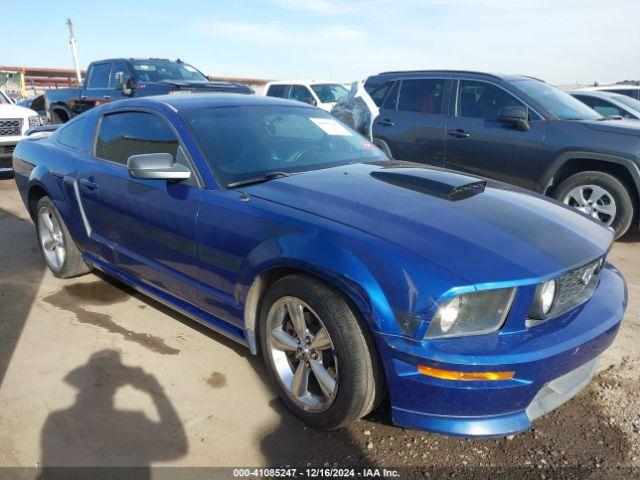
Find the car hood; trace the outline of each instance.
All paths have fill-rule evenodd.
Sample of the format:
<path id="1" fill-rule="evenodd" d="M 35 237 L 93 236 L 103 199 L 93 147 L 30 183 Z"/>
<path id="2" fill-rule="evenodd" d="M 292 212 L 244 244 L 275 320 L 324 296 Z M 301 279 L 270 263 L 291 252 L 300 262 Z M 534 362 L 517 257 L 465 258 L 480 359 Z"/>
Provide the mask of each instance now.
<path id="1" fill-rule="evenodd" d="M 13 104 L 0 104 L 0 119 L 17 118 L 22 118 L 32 116 L 38 116 L 37 112 L 28 108 Z"/>
<path id="2" fill-rule="evenodd" d="M 595 130 L 636 136 L 640 136 L 640 123 L 636 120 L 625 119 L 615 120 L 591 120 L 581 121 L 580 123 L 589 128 Z"/>
<path id="3" fill-rule="evenodd" d="M 443 267 L 476 285 L 500 282 L 535 281 L 584 264 L 607 253 L 613 239 L 612 231 L 570 208 L 542 196 L 497 182 L 488 181 L 484 189 L 480 178 L 406 162 L 378 162 L 373 164 L 357 164 L 302 173 L 242 188 L 251 195 L 323 217 L 370 234 L 407 249 Z"/>
<path id="4" fill-rule="evenodd" d="M 231 82 L 217 81 L 200 81 L 178 80 L 164 80 L 162 83 L 173 85 L 181 89 L 188 89 L 198 91 L 222 92 L 235 93 L 254 93 L 250 87 L 244 84 Z"/>

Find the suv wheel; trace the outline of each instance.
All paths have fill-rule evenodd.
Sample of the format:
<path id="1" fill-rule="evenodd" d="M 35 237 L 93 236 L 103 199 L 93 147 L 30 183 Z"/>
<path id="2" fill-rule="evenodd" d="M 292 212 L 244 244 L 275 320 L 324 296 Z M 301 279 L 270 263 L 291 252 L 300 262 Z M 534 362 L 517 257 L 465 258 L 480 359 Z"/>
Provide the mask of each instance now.
<path id="1" fill-rule="evenodd" d="M 279 279 L 269 290 L 261 303 L 260 318 L 260 338 L 262 353 L 273 383 L 276 387 L 282 400 L 295 415 L 316 428 L 327 430 L 339 428 L 369 413 L 375 405 L 381 382 L 376 354 L 350 306 L 340 294 L 313 277 L 298 274 Z"/>
<path id="2" fill-rule="evenodd" d="M 587 214 L 599 220 L 614 229 L 616 238 L 622 236 L 629 228 L 634 217 L 634 205 L 629 191 L 621 181 L 610 174 L 594 171 L 587 171 L 572 175 L 559 185 L 554 194 L 554 198 Z"/>
<path id="3" fill-rule="evenodd" d="M 82 255 L 71 236 L 56 207 L 49 197 L 45 196 L 39 200 L 36 209 L 36 226 L 40 248 L 46 263 L 55 276 L 62 278 L 69 278 L 88 273 L 91 269 L 83 260 Z"/>

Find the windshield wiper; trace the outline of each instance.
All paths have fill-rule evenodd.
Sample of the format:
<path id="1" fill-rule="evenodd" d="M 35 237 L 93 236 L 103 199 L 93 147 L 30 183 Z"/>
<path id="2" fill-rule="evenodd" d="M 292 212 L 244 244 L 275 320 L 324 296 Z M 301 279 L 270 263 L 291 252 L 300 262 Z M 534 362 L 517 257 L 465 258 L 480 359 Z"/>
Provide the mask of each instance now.
<path id="1" fill-rule="evenodd" d="M 271 172 L 260 177 L 252 178 L 226 184 L 227 188 L 235 188 L 241 186 L 259 183 L 265 182 L 274 179 L 280 178 L 287 177 L 291 175 L 290 173 L 282 172 Z"/>

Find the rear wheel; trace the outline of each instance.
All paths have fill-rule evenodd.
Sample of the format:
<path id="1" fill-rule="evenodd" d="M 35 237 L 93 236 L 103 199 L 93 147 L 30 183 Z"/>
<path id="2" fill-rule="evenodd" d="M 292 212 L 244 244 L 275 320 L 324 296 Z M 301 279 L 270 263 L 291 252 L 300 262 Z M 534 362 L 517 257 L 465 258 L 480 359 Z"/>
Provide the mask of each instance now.
<path id="1" fill-rule="evenodd" d="M 617 239 L 628 231 L 634 216 L 634 205 L 629 190 L 619 179 L 607 173 L 595 171 L 587 171 L 572 175 L 559 185 L 554 194 L 554 198 L 587 214 L 599 220 L 614 229 Z"/>
<path id="2" fill-rule="evenodd" d="M 84 261 L 80 252 L 72 238 L 56 207 L 49 197 L 45 196 L 39 200 L 36 209 L 36 227 L 40 248 L 46 263 L 55 276 L 62 278 L 71 278 L 88 272 L 92 269 Z"/>
<path id="3" fill-rule="evenodd" d="M 304 421 L 317 428 L 328 430 L 341 427 L 367 414 L 373 407 L 380 389 L 380 381 L 375 354 L 351 307 L 339 293 L 312 277 L 305 275 L 291 275 L 276 282 L 266 294 L 261 304 L 260 321 L 260 338 L 263 357 L 282 400 L 292 412 Z"/>

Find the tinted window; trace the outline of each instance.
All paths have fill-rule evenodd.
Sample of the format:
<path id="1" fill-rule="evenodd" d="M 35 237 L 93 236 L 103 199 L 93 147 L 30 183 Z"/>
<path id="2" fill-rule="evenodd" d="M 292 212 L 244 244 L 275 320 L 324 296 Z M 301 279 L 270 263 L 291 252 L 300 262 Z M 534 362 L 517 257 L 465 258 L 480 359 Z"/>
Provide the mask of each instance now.
<path id="1" fill-rule="evenodd" d="M 106 115 L 102 119 L 96 144 L 96 156 L 122 164 L 126 164 L 129 156 L 133 155 L 151 153 L 170 153 L 176 158 L 178 142 L 173 132 L 163 119 L 153 114 L 141 112 L 125 112 Z"/>
<path id="2" fill-rule="evenodd" d="M 343 85 L 337 84 L 313 84 L 311 88 L 322 103 L 330 103 L 337 102 L 337 100 L 348 93 L 348 91 Z"/>
<path id="3" fill-rule="evenodd" d="M 156 82 L 166 80 L 183 80 L 208 81 L 207 77 L 191 65 L 184 63 L 173 62 L 168 60 L 133 60 L 131 63 L 135 72 L 137 80 L 144 82 Z"/>
<path id="4" fill-rule="evenodd" d="M 626 96 L 618 96 L 620 97 L 616 97 L 616 100 L 621 103 L 632 109 L 635 112 L 640 114 L 640 101 L 636 99 Z M 35 105 L 35 100 L 34 103 Z"/>
<path id="5" fill-rule="evenodd" d="M 432 114 L 440 114 L 442 111 L 442 107 L 444 96 L 444 88 L 445 80 L 435 79 L 411 79 L 402 81 L 398 103 L 398 110 L 409 111 Z"/>
<path id="6" fill-rule="evenodd" d="M 261 177 L 270 172 L 297 172 L 320 169 L 355 162 L 385 160 L 385 156 L 371 143 L 342 124 L 328 113 L 315 108 L 271 106 L 267 108 L 242 106 L 230 108 L 196 108 L 182 112 L 192 128 L 210 164 L 225 185 L 248 179 Z"/>
<path id="7" fill-rule="evenodd" d="M 515 87 L 523 92 L 558 118 L 568 120 L 585 120 L 602 118 L 599 114 L 575 98 L 563 91 L 546 83 L 537 80 L 529 79 L 524 80 L 517 80 L 509 82 Z"/>
<path id="8" fill-rule="evenodd" d="M 459 116 L 470 118 L 479 118 L 489 120 L 496 120 L 498 116 L 498 112 L 501 108 L 509 106 L 526 106 L 512 95 L 499 87 L 483 82 L 461 80 L 459 86 L 457 104 L 457 111 Z"/>
<path id="9" fill-rule="evenodd" d="M 398 94 L 399 86 L 401 82 L 397 80 L 394 84 L 386 98 L 381 108 L 386 109 L 391 109 L 395 111 L 398 98 Z"/>
<path id="10" fill-rule="evenodd" d="M 109 63 L 101 63 L 93 66 L 90 76 L 89 81 L 88 88 L 108 88 L 109 80 L 109 75 L 111 64 Z"/>
<path id="11" fill-rule="evenodd" d="M 371 97 L 377 106 L 380 107 L 385 98 L 386 95 L 391 87 L 395 82 L 388 82 L 374 89 L 370 94 Z M 369 88 L 365 88 L 366 89 L 369 93 Z"/>
<path id="12" fill-rule="evenodd" d="M 583 96 L 575 95 L 575 97 L 602 115 L 606 117 L 611 116 L 627 116 L 626 112 L 612 103 L 602 99 L 588 96 Z"/>
<path id="13" fill-rule="evenodd" d="M 121 62 L 115 62 L 111 70 L 110 83 L 110 87 L 115 89 L 119 89 L 122 87 L 122 83 L 126 80 L 129 75 L 128 70 L 125 65 Z"/>
<path id="14" fill-rule="evenodd" d="M 266 95 L 271 97 L 286 98 L 286 91 L 288 87 L 287 85 L 271 85 L 268 90 Z"/>
<path id="15" fill-rule="evenodd" d="M 299 85 L 292 85 L 289 97 L 291 99 L 299 101 L 306 103 L 313 104 L 314 102 L 313 96 L 307 87 Z"/>
<path id="16" fill-rule="evenodd" d="M 57 142 L 71 148 L 85 150 L 89 150 L 91 142 L 91 134 L 87 130 L 88 123 L 86 117 L 80 117 L 65 124 L 55 132 L 55 138 Z"/>

